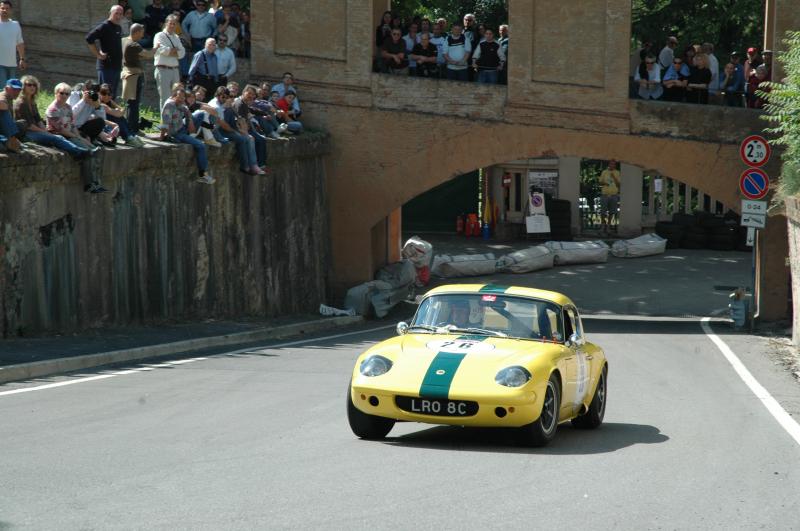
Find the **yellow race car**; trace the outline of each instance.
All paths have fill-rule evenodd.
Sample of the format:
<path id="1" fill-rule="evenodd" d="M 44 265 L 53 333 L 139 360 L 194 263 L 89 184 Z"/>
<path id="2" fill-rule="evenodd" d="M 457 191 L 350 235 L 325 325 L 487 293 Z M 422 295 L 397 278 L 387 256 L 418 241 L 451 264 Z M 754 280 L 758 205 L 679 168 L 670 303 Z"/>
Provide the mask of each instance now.
<path id="1" fill-rule="evenodd" d="M 397 324 L 398 336 L 379 343 L 358 357 L 347 393 L 347 410 L 350 427 L 356 436 L 367 439 L 380 439 L 386 436 L 397 421 L 405 421 L 466 426 L 514 428 L 520 444 L 542 447 L 554 438 L 559 423 L 570 420 L 576 428 L 596 429 L 603 421 L 607 395 L 607 360 L 601 348 L 585 340 L 580 316 L 574 304 L 563 294 L 529 288 L 471 284 L 437 287 L 424 296 L 412 321 Z"/>

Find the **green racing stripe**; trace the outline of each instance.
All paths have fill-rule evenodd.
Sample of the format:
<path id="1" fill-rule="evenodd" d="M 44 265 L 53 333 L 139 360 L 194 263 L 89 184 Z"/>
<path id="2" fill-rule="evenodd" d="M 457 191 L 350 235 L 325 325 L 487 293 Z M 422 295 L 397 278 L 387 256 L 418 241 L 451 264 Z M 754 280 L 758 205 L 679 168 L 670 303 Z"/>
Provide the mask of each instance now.
<path id="1" fill-rule="evenodd" d="M 424 377 L 419 393 L 421 398 L 432 398 L 447 399 L 452 381 L 461 363 L 467 354 L 463 353 L 452 353 L 445 351 L 440 351 L 433 359 Z M 455 341 L 461 340 L 484 341 L 488 336 L 470 335 L 463 335 L 458 337 Z"/>
<path id="2" fill-rule="evenodd" d="M 481 293 L 490 293 L 501 294 L 506 292 L 509 288 L 508 286 L 504 286 L 491 284 L 487 284 L 480 288 L 479 291 Z"/>

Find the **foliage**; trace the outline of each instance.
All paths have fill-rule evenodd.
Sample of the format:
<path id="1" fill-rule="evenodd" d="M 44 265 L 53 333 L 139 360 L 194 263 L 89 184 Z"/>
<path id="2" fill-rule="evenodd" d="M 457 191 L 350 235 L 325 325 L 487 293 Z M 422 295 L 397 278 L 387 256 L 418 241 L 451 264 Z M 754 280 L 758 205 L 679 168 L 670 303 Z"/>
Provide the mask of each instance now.
<path id="1" fill-rule="evenodd" d="M 759 95 L 767 99 L 765 119 L 776 125 L 767 132 L 777 135 L 776 144 L 786 146 L 782 158 L 783 162 L 777 196 L 778 200 L 800 193 L 800 31 L 787 32 L 787 37 L 784 41 L 786 45 L 786 51 L 778 54 L 777 60 L 783 65 L 785 76 L 781 82 L 766 83 L 769 92 L 758 91 Z"/>
<path id="2" fill-rule="evenodd" d="M 461 21 L 466 13 L 475 13 L 477 22 L 485 24 L 491 29 L 496 31 L 500 24 L 508 23 L 508 0 L 393 0 L 392 5 L 393 13 L 403 18 L 406 24 L 416 15 L 431 19 L 444 18 L 451 24 L 456 21 Z"/>
<path id="3" fill-rule="evenodd" d="M 632 15 L 632 37 L 634 41 L 643 42 L 648 40 L 653 43 L 656 53 L 661 49 L 670 35 L 676 36 L 679 41 L 678 51 L 682 53 L 689 44 L 711 42 L 715 47 L 715 54 L 719 59 L 727 58 L 731 51 L 743 52 L 750 46 L 760 47 L 763 41 L 764 29 L 764 0 L 708 0 L 701 2 L 694 0 L 633 0 Z"/>

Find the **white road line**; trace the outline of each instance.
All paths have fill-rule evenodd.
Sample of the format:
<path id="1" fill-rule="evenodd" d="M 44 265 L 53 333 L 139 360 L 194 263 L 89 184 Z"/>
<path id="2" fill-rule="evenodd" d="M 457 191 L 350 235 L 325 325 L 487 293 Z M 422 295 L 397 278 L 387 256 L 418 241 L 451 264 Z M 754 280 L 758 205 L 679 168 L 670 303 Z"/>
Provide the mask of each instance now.
<path id="1" fill-rule="evenodd" d="M 701 320 L 701 325 L 705 333 L 719 349 L 740 377 L 766 408 L 770 413 L 795 441 L 800 445 L 800 426 L 755 378 L 725 342 L 716 335 L 713 332 L 708 324 L 709 318 L 706 317 Z"/>
<path id="2" fill-rule="evenodd" d="M 37 386 L 4 391 L 0 391 L 0 397 L 67 386 L 120 376 L 155 370 L 157 368 L 163 368 L 210 359 L 207 357 L 194 357 L 156 364 L 147 365 L 133 369 L 123 370 L 105 374 Z M 395 327 L 394 324 L 380 327 L 326 336 L 282 343 L 268 346 L 256 351 L 252 348 L 222 353 L 228 355 L 255 352 L 261 352 L 273 349 L 344 337 L 377 331 Z"/>

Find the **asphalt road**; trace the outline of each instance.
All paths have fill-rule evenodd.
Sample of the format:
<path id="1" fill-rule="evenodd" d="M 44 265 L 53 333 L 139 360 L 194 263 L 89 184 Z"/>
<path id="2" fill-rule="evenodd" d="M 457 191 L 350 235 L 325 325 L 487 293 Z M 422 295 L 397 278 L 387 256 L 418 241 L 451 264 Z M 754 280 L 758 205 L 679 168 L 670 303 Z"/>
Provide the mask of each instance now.
<path id="1" fill-rule="evenodd" d="M 607 529 L 800 529 L 800 446 L 767 411 L 696 322 L 650 321 L 613 318 L 585 320 L 588 338 L 604 347 L 610 362 L 608 408 L 604 425 L 592 433 L 561 425 L 555 441 L 545 449 L 514 448 L 505 433 L 417 424 L 398 424 L 385 442 L 358 441 L 350 432 L 345 415 L 345 391 L 354 359 L 367 346 L 394 333 L 391 329 L 244 353 L 214 355 L 198 360 L 112 375 L 117 369 L 0 386 L 0 529 L 520 529 L 558 528 Z M 759 338 L 724 334 L 722 325 L 716 328 L 758 380 L 796 418 L 800 418 L 800 385 L 765 357 Z M 104 375 L 109 377 L 16 394 L 4 392 Z"/>

